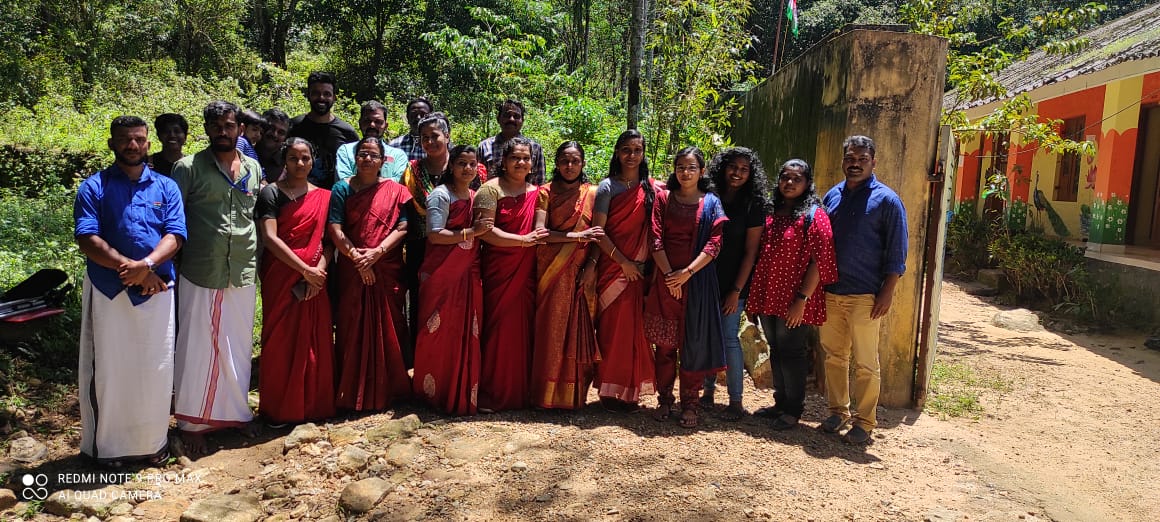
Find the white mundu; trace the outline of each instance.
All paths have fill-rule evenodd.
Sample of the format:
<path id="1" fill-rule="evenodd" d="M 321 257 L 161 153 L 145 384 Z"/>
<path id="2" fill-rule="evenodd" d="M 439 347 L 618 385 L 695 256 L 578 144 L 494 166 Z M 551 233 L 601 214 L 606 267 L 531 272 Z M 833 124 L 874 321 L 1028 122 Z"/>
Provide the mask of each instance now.
<path id="1" fill-rule="evenodd" d="M 247 400 L 250 382 L 256 285 L 218 289 L 198 287 L 183 276 L 179 278 L 178 293 L 180 317 L 176 356 L 175 409 L 179 430 L 191 432 L 205 432 L 220 428 L 241 426 L 254 419 Z"/>
<path id="2" fill-rule="evenodd" d="M 159 293 L 134 307 L 127 291 L 119 292 L 112 300 L 94 288 L 86 274 L 83 284 L 81 329 L 79 355 L 79 397 L 82 429 L 81 452 L 102 461 L 154 456 L 166 449 L 174 365 L 174 340 L 175 326 L 174 295 L 172 291 Z"/>

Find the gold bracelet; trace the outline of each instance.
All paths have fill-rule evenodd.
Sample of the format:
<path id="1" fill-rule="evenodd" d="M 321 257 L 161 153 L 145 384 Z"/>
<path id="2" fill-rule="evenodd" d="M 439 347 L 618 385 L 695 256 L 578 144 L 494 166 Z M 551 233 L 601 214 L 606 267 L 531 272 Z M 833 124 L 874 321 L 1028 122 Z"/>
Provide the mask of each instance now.
<path id="1" fill-rule="evenodd" d="M 615 261 L 615 255 L 617 252 L 617 248 L 614 246 L 609 256 L 615 263 L 616 259 Z"/>

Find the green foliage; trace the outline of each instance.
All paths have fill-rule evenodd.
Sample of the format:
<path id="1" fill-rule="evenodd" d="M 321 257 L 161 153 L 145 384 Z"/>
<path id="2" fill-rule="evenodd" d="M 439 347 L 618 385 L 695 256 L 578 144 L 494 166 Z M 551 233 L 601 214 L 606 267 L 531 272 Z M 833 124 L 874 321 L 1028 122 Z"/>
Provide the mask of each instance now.
<path id="1" fill-rule="evenodd" d="M 13 190 L 27 197 L 34 197 L 52 187 L 72 187 L 78 179 L 101 168 L 105 161 L 101 155 L 89 153 L 77 153 L 57 150 L 37 149 L 7 145 L 0 145 L 0 188 Z"/>
<path id="2" fill-rule="evenodd" d="M 645 45 L 653 54 L 652 77 L 644 87 L 645 99 L 650 115 L 647 121 L 651 161 L 658 162 L 658 153 L 666 157 L 687 144 L 697 144 L 710 154 L 726 144 L 723 137 L 729 121 L 739 108 L 735 99 L 725 99 L 719 93 L 749 78 L 757 65 L 744 58 L 748 50 L 744 21 L 752 10 L 749 0 L 672 0 L 658 3 L 656 16 Z"/>
<path id="3" fill-rule="evenodd" d="M 958 204 L 948 225 L 946 240 L 946 248 L 948 252 L 947 267 L 950 272 L 974 277 L 979 269 L 987 267 L 989 262 L 988 245 L 991 233 L 990 224 L 980 217 L 977 211 L 976 202 L 971 199 Z"/>
<path id="4" fill-rule="evenodd" d="M 1031 233 L 1000 233 L 995 236 L 989 246 L 989 250 L 1011 284 L 1016 297 L 1024 302 L 1043 304 L 1055 310 L 1093 305 L 1083 248 L 1074 246 L 1061 240 Z"/>

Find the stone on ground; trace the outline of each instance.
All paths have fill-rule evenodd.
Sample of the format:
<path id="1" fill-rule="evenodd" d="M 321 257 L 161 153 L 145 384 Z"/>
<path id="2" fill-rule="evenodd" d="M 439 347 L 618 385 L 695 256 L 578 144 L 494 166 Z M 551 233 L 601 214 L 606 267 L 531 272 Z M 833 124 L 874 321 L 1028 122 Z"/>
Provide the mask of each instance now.
<path id="1" fill-rule="evenodd" d="M 328 430 L 329 441 L 333 446 L 338 447 L 352 443 L 362 438 L 363 434 L 357 429 L 347 426 L 343 426 Z"/>
<path id="2" fill-rule="evenodd" d="M 250 494 L 239 493 L 231 495 L 215 495 L 192 503 L 181 515 L 180 522 L 254 522 L 265 514 L 260 505 L 258 497 Z"/>
<path id="3" fill-rule="evenodd" d="M 405 467 L 410 465 L 419 453 L 419 446 L 411 442 L 402 442 L 391 446 L 387 451 L 386 460 L 392 465 L 396 467 Z"/>
<path id="4" fill-rule="evenodd" d="M 422 423 L 418 416 L 413 413 L 402 418 L 389 420 L 383 424 L 366 430 L 365 437 L 370 442 L 377 442 L 387 439 L 395 439 L 408 437 L 413 434 L 418 430 Z"/>
<path id="5" fill-rule="evenodd" d="M 11 441 L 9 448 L 9 456 L 12 460 L 25 463 L 32 463 L 40 460 L 46 457 L 48 452 L 47 447 L 42 443 L 30 436 L 24 436 Z"/>
<path id="6" fill-rule="evenodd" d="M 189 503 L 179 499 L 172 499 L 162 498 L 149 500 L 142 502 L 135 507 L 132 513 L 133 516 L 141 520 L 174 520 L 179 518 Z"/>
<path id="7" fill-rule="evenodd" d="M 1018 332 L 1027 332 L 1043 330 L 1039 322 L 1039 317 L 1034 313 L 1026 309 L 999 311 L 992 319 L 992 325 Z"/>
<path id="8" fill-rule="evenodd" d="M 307 423 L 296 426 L 289 435 L 284 439 L 284 452 L 304 445 L 322 440 L 324 436 L 321 430 L 313 423 Z"/>
<path id="9" fill-rule="evenodd" d="M 88 516 L 103 516 L 107 514 L 110 507 L 121 498 L 121 488 L 108 487 L 103 489 L 83 491 L 64 490 L 58 491 L 49 496 L 43 507 L 45 512 L 56 515 L 66 517 L 82 513 Z"/>
<path id="10" fill-rule="evenodd" d="M 0 511 L 6 510 L 14 506 L 19 502 L 15 494 L 12 490 L 0 488 Z"/>
<path id="11" fill-rule="evenodd" d="M 365 513 L 371 510 L 382 498 L 386 493 L 391 484 L 384 480 L 376 477 L 372 477 L 348 484 L 343 490 L 340 497 L 340 506 L 347 511 L 354 513 Z"/>
<path id="12" fill-rule="evenodd" d="M 346 446 L 338 458 L 338 468 L 350 474 L 354 474 L 362 470 L 366 467 L 371 456 L 369 452 L 357 446 Z"/>

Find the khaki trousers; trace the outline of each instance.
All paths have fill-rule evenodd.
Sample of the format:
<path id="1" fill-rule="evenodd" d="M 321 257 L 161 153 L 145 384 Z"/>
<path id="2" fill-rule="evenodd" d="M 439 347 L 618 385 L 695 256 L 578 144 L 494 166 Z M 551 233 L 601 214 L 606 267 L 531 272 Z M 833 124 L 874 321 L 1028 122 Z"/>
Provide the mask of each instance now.
<path id="1" fill-rule="evenodd" d="M 837 295 L 826 292 L 825 296 L 827 321 L 819 328 L 820 340 L 825 356 L 825 390 L 829 411 L 844 418 L 850 418 L 851 397 L 856 407 L 851 422 L 869 432 L 876 427 L 876 409 L 880 394 L 881 378 L 878 352 L 880 320 L 871 320 L 870 315 L 874 304 L 875 294 Z M 851 396 L 849 372 L 851 357 L 855 364 L 853 392 Z"/>

